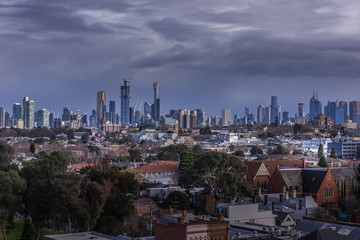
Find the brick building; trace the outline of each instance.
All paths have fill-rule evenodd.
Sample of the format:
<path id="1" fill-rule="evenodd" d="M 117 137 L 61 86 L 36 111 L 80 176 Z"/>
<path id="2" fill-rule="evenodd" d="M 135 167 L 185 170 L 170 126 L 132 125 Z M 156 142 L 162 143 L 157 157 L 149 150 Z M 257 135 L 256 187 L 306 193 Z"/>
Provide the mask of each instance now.
<path id="1" fill-rule="evenodd" d="M 252 162 L 244 162 L 248 169 L 247 170 L 246 178 L 248 185 L 249 189 L 253 190 L 257 190 L 259 187 L 264 188 L 266 188 L 270 179 L 270 175 L 267 169 L 264 164 L 260 161 L 254 161 Z"/>
<path id="2" fill-rule="evenodd" d="M 225 221 L 223 217 L 217 218 L 213 218 L 209 217 L 205 218 L 200 218 L 192 214 L 187 214 L 185 210 L 183 214 L 174 215 L 170 209 L 170 215 L 161 218 L 156 220 L 154 224 L 154 231 L 156 240 L 196 240 L 194 239 L 210 240 L 217 239 L 226 240 L 230 239 L 230 226 L 229 222 Z"/>
<path id="3" fill-rule="evenodd" d="M 279 168 L 275 170 L 275 171 L 270 180 L 269 184 L 268 189 L 270 193 L 274 193 L 289 192 L 295 194 L 299 194 L 308 195 L 312 196 L 318 205 L 319 206 L 326 203 L 330 203 L 337 206 L 339 202 L 339 189 L 333 176 L 329 169 L 305 169 Z"/>

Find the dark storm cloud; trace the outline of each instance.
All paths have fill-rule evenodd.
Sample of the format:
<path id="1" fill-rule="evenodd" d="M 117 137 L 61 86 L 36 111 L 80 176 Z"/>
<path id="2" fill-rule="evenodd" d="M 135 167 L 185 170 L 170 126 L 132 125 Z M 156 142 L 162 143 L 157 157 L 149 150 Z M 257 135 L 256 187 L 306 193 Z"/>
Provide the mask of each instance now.
<path id="1" fill-rule="evenodd" d="M 319 89 L 334 94 L 350 96 L 339 84 L 345 82 L 360 87 L 358 80 L 360 73 L 360 32 L 357 0 L 319 0 L 290 1 L 286 0 L 231 0 L 221 1 L 215 0 L 179 1 L 159 0 L 155 1 L 145 0 L 4 0 L 0 5 L 0 65 L 2 89 L 10 90 L 0 94 L 0 106 L 14 101 L 14 91 L 18 99 L 25 95 L 36 95 L 47 108 L 59 108 L 70 102 L 83 102 L 86 109 L 94 108 L 94 97 L 97 90 L 105 90 L 116 99 L 121 79 L 134 73 L 134 80 L 131 84 L 135 102 L 145 98 L 151 100 L 151 82 L 160 81 L 165 113 L 170 107 L 210 107 L 209 111 L 218 111 L 223 107 L 235 107 L 263 101 L 273 94 L 293 92 L 292 84 L 300 81 L 305 84 L 303 92 L 308 88 L 309 93 L 295 93 L 297 98 L 310 95 L 313 89 Z M 295 107 L 297 99 L 290 99 L 292 94 L 284 95 Z M 210 92 L 216 92 L 217 99 L 206 94 Z M 179 90 L 176 94 L 171 92 L 174 87 Z M 50 101 L 46 100 L 53 95 L 58 96 Z M 205 86 L 207 91 L 197 92 Z M 64 104 L 64 93 L 68 96 Z M 46 103 L 55 102 L 50 107 Z M 225 102 L 219 104 L 219 98 Z"/>

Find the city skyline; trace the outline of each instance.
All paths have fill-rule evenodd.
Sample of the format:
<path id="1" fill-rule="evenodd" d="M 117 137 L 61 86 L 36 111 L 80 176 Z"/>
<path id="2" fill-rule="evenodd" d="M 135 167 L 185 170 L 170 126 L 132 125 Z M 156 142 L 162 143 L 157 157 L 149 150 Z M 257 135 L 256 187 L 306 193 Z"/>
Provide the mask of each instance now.
<path id="1" fill-rule="evenodd" d="M 318 91 L 321 102 L 333 101 L 346 95 L 345 101 L 357 100 L 360 83 L 357 78 L 360 74 L 359 61 L 358 16 L 353 9 L 357 9 L 357 3 L 353 1 L 312 2 L 262 1 L 255 3 L 246 1 L 229 1 L 222 3 L 211 1 L 206 4 L 190 1 L 175 2 L 131 1 L 110 1 L 106 4 L 95 1 L 58 2 L 54 1 L 3 1 L 0 7 L 2 53 L 0 57 L 2 76 L 0 94 L 0 104 L 8 110 L 16 100 L 28 95 L 48 110 L 60 109 L 67 105 L 74 109 L 81 103 L 86 111 L 91 111 L 94 104 L 91 95 L 100 90 L 106 91 L 111 99 L 117 100 L 119 82 L 133 73 L 132 87 L 133 103 L 139 102 L 143 99 L 152 102 L 153 97 L 147 86 L 158 81 L 161 86 L 162 110 L 167 111 L 172 108 L 203 108 L 211 115 L 221 115 L 221 108 L 231 108 L 233 113 L 243 113 L 244 106 L 249 105 L 251 113 L 255 113 L 258 104 L 269 105 L 269 96 L 278 96 L 282 109 L 293 115 L 296 111 L 296 102 L 303 101 L 308 110 L 307 100 L 313 90 Z"/>

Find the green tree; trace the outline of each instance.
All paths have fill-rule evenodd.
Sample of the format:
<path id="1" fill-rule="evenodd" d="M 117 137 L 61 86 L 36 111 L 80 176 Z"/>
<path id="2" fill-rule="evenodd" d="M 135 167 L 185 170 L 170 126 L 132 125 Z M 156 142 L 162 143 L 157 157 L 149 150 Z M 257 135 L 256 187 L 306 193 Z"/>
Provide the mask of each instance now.
<path id="1" fill-rule="evenodd" d="M 14 149 L 8 144 L 5 142 L 0 140 L 0 164 L 7 164 L 11 162 L 11 159 L 14 153 Z"/>
<path id="2" fill-rule="evenodd" d="M 22 234 L 21 239 L 24 240 L 35 240 L 35 231 L 34 226 L 30 220 L 28 219 L 25 221 L 24 221 Z"/>
<path id="3" fill-rule="evenodd" d="M 237 150 L 237 152 L 236 150 L 234 154 L 239 157 L 245 157 L 245 155 L 244 151 L 241 150 Z"/>
<path id="4" fill-rule="evenodd" d="M 285 148 L 287 147 L 282 146 L 282 144 L 278 144 L 275 149 L 271 150 L 272 151 L 268 154 L 275 154 L 288 155 L 290 153 L 289 149 Z"/>
<path id="5" fill-rule="evenodd" d="M 185 152 L 181 153 L 181 154 L 179 166 L 179 172 L 180 174 L 184 174 L 187 170 L 191 168 L 193 164 L 198 157 L 199 156 L 191 152 Z"/>
<path id="6" fill-rule="evenodd" d="M 261 149 L 257 146 L 253 146 L 250 151 L 250 152 L 252 156 L 257 155 L 263 155 L 263 153 L 262 149 Z"/>
<path id="7" fill-rule="evenodd" d="M 35 145 L 32 141 L 30 145 L 30 152 L 34 154 L 36 149 Z"/>
<path id="8" fill-rule="evenodd" d="M 129 151 L 130 155 L 129 154 L 130 161 L 137 162 L 142 162 L 142 160 L 141 151 L 138 149 L 132 148 L 134 149 L 130 149 Z"/>
<path id="9" fill-rule="evenodd" d="M 294 155 L 298 155 L 296 154 L 303 155 L 304 155 L 304 150 L 300 149 L 294 149 L 293 154 Z"/>
<path id="10" fill-rule="evenodd" d="M 296 134 L 300 132 L 301 132 L 303 126 L 300 124 L 296 123 L 294 126 L 294 131 L 293 129 L 294 133 L 295 134 Z"/>
<path id="11" fill-rule="evenodd" d="M 323 145 L 321 144 L 320 143 L 318 150 L 318 159 L 319 159 L 323 156 L 325 156 L 324 151 Z"/>
<path id="12" fill-rule="evenodd" d="M 328 167 L 328 164 L 326 160 L 325 155 L 322 155 L 319 160 L 318 165 L 320 167 Z"/>
<path id="13" fill-rule="evenodd" d="M 239 158 L 235 156 L 217 152 L 209 152 L 201 155 L 194 163 L 191 168 L 186 171 L 185 173 L 180 175 L 179 183 L 187 188 L 196 187 L 203 187 L 213 194 L 216 200 L 224 199 L 226 201 L 231 201 L 236 197 L 249 196 L 251 195 L 246 182 L 245 177 L 247 170 L 247 168 Z"/>
<path id="14" fill-rule="evenodd" d="M 230 151 L 234 152 L 232 151 L 235 151 L 235 146 L 232 144 L 231 143 L 229 147 Z"/>
<path id="15" fill-rule="evenodd" d="M 201 154 L 203 151 L 200 145 L 194 145 L 192 149 L 192 152 L 196 154 Z"/>
<path id="16" fill-rule="evenodd" d="M 26 186 L 25 180 L 19 176 L 18 172 L 11 169 L 8 172 L 0 171 L 0 183 L 1 181 L 0 188 L 0 218 L 3 228 L 3 239 L 7 240 L 6 239 L 6 222 L 9 220 L 13 221 L 14 216 L 16 212 L 20 209 L 21 203 L 21 193 L 25 190 Z"/>
<path id="17" fill-rule="evenodd" d="M 83 143 L 87 143 L 89 140 L 89 134 L 88 133 L 84 133 L 86 134 L 82 135 L 81 139 Z"/>
<path id="18" fill-rule="evenodd" d="M 207 126 L 201 128 L 200 130 L 200 134 L 204 134 L 204 135 L 208 134 L 211 135 L 212 133 L 210 126 L 207 125 Z"/>
<path id="19" fill-rule="evenodd" d="M 330 157 L 336 159 L 337 159 L 337 155 L 335 147 L 332 147 Z"/>
<path id="20" fill-rule="evenodd" d="M 174 208 L 182 210 L 188 210 L 190 206 L 189 198 L 183 193 L 178 191 L 174 191 L 169 194 L 167 198 L 163 201 L 162 206 L 165 209 Z"/>

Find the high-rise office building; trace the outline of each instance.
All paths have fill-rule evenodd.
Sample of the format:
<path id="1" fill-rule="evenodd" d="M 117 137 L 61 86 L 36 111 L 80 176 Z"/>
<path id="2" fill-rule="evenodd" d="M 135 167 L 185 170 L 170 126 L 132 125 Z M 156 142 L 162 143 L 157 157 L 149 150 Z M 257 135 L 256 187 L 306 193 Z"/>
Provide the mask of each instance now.
<path id="1" fill-rule="evenodd" d="M 115 124 L 116 122 L 115 104 L 115 101 L 109 101 L 109 112 L 106 113 L 106 121 L 108 121 L 112 124 Z"/>
<path id="2" fill-rule="evenodd" d="M 264 124 L 265 122 L 265 107 L 263 105 L 259 105 L 257 109 L 257 123 L 260 124 Z"/>
<path id="3" fill-rule="evenodd" d="M 269 107 L 265 107 L 265 111 L 264 124 L 266 125 L 270 125 L 271 121 L 271 108 Z"/>
<path id="4" fill-rule="evenodd" d="M 63 121 L 70 121 L 71 119 L 71 115 L 72 115 L 70 110 L 68 106 L 67 106 L 63 109 L 62 120 Z"/>
<path id="5" fill-rule="evenodd" d="M 203 109 L 196 109 L 197 115 L 197 121 L 196 125 L 199 126 L 204 126 L 205 124 L 206 118 L 205 111 L 204 113 Z"/>
<path id="6" fill-rule="evenodd" d="M 310 118 L 309 120 L 311 121 L 317 116 L 320 114 L 322 114 L 322 105 L 320 101 L 318 99 L 318 94 L 314 92 L 312 98 L 310 100 Z"/>
<path id="7" fill-rule="evenodd" d="M 299 102 L 298 105 L 298 116 L 296 117 L 302 117 L 300 118 L 305 117 L 304 104 L 305 103 Z"/>
<path id="8" fill-rule="evenodd" d="M 22 108 L 20 104 L 21 103 L 14 103 L 13 106 L 13 119 L 18 120 L 18 119 L 22 119 Z"/>
<path id="9" fill-rule="evenodd" d="M 128 81 L 124 79 L 124 84 L 125 85 L 121 86 L 121 96 L 120 94 L 121 102 L 121 124 L 122 126 L 129 125 L 130 123 L 130 97 L 131 99 L 130 90 L 129 81 Z"/>
<path id="10" fill-rule="evenodd" d="M 153 87 L 154 93 L 154 97 L 153 110 L 152 117 L 156 123 L 157 122 L 160 120 L 160 106 L 159 89 L 159 84 L 158 82 L 154 82 Z"/>
<path id="11" fill-rule="evenodd" d="M 282 122 L 283 124 L 287 124 L 290 120 L 289 116 L 289 112 L 285 111 L 282 113 Z"/>
<path id="12" fill-rule="evenodd" d="M 279 120 L 279 114 L 278 101 L 277 96 L 272 96 L 271 99 L 271 106 L 270 104 L 271 112 L 271 123 L 279 122 L 280 118 Z"/>
<path id="13" fill-rule="evenodd" d="M 356 123 L 360 124 L 360 101 L 353 101 L 349 103 L 349 119 L 353 121 L 354 122 L 358 122 Z"/>
<path id="14" fill-rule="evenodd" d="M 135 108 L 131 107 L 129 109 L 129 124 L 131 124 L 131 126 L 134 122 L 134 109 Z"/>
<path id="15" fill-rule="evenodd" d="M 343 108 L 344 114 L 344 121 L 347 121 L 349 119 L 348 112 L 348 105 L 346 101 L 340 101 L 339 100 L 338 105 L 342 110 Z"/>
<path id="16" fill-rule="evenodd" d="M 1 107 L 0 108 L 0 128 L 2 128 L 6 127 L 6 118 L 5 109 Z"/>
<path id="17" fill-rule="evenodd" d="M 54 128 L 54 119 L 55 117 L 53 112 L 52 111 L 49 115 L 49 126 L 52 128 Z"/>
<path id="18" fill-rule="evenodd" d="M 106 122 L 106 108 L 107 96 L 106 92 L 102 91 L 99 91 L 97 94 L 97 103 L 96 107 L 97 117 L 97 126 L 98 128 L 100 126 Z"/>
<path id="19" fill-rule="evenodd" d="M 34 113 L 35 104 L 33 100 L 31 100 L 27 97 L 26 96 L 23 100 L 23 112 L 24 128 L 27 129 L 31 129 L 35 127 L 35 111 Z"/>
<path id="20" fill-rule="evenodd" d="M 37 111 L 37 126 L 40 127 L 50 127 L 49 121 L 49 117 L 50 113 L 47 109 L 40 109 L 42 110 Z"/>
<path id="21" fill-rule="evenodd" d="M 335 121 L 336 117 L 336 112 L 337 102 L 332 102 L 328 101 L 328 103 L 324 108 L 324 112 L 325 116 L 330 117 Z"/>
<path id="22" fill-rule="evenodd" d="M 249 107 L 247 105 L 245 108 L 245 116 L 248 116 L 249 114 Z"/>
<path id="23" fill-rule="evenodd" d="M 231 116 L 231 110 L 229 109 L 223 109 L 222 112 L 222 126 L 230 126 L 232 125 Z"/>

